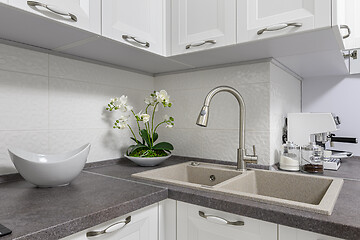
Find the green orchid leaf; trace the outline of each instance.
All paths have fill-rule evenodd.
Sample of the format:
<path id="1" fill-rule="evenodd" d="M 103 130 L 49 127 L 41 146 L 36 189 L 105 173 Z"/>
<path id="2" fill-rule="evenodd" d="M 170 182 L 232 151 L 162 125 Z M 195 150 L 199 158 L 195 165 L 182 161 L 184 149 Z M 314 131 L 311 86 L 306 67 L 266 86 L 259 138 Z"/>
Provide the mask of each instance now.
<path id="1" fill-rule="evenodd" d="M 150 148 L 151 146 L 151 140 L 148 133 L 145 129 L 142 129 L 140 132 L 140 134 L 142 138 L 147 144 Z"/>
<path id="2" fill-rule="evenodd" d="M 164 150 L 169 151 L 174 149 L 173 145 L 167 142 L 161 142 L 152 147 L 152 149 L 159 150 Z"/>
<path id="3" fill-rule="evenodd" d="M 141 143 L 134 138 L 135 137 L 129 137 L 136 143 Z"/>
<path id="4" fill-rule="evenodd" d="M 145 145 L 141 144 L 136 144 L 138 145 L 132 145 L 128 148 L 126 153 L 128 156 L 134 151 L 138 149 L 143 149 L 141 148 L 149 149 L 149 147 Z"/>
<path id="5" fill-rule="evenodd" d="M 158 134 L 154 132 L 153 135 L 153 143 L 155 143 L 155 142 L 158 138 Z"/>

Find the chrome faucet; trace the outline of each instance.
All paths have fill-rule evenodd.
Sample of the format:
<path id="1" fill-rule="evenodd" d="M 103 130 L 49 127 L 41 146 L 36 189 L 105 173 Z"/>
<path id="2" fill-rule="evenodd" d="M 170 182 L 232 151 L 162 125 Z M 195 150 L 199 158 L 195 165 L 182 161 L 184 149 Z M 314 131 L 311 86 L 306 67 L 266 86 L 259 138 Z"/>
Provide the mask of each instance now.
<path id="1" fill-rule="evenodd" d="M 212 99 L 217 93 L 222 92 L 228 92 L 232 94 L 237 100 L 239 104 L 240 115 L 239 118 L 239 147 L 237 151 L 237 170 L 242 171 L 246 171 L 246 163 L 257 163 L 258 158 L 255 152 L 255 144 L 253 147 L 253 155 L 247 155 L 245 147 L 245 104 L 243 99 L 239 92 L 235 89 L 231 87 L 227 86 L 220 86 L 211 90 L 207 95 L 205 99 L 204 104 L 199 114 L 196 124 L 203 127 L 207 127 L 209 115 L 209 111 L 210 103 Z"/>

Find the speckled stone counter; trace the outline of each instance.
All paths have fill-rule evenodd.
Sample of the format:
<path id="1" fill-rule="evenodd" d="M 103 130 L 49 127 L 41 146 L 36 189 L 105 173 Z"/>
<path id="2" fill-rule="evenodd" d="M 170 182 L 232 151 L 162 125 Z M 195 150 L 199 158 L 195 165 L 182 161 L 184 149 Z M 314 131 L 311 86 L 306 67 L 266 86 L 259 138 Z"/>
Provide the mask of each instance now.
<path id="1" fill-rule="evenodd" d="M 166 189 L 137 183 L 126 180 L 121 180 L 89 173 L 82 173 L 70 186 L 55 188 L 37 188 L 33 185 L 24 181 L 15 181 L 0 184 L 0 202 L 1 206 L 0 217 L 0 223 L 11 229 L 14 232 L 10 235 L 0 238 L 2 240 L 17 239 L 21 240 L 34 239 L 50 240 L 57 239 L 70 235 L 74 233 L 101 223 L 160 201 L 167 198 L 168 194 Z"/>
<path id="2" fill-rule="evenodd" d="M 115 165 L 106 167 L 87 169 L 92 172 L 124 179 L 129 179 L 140 182 L 147 182 L 162 187 L 168 188 L 168 194 L 169 198 L 198 205 L 237 214 L 262 220 L 319 233 L 341 238 L 359 240 L 360 238 L 360 181 L 345 180 L 344 184 L 331 216 L 324 215 L 268 204 L 257 202 L 223 194 L 219 194 L 208 191 L 203 191 L 167 184 L 153 182 L 132 178 L 131 174 L 152 169 L 148 168 L 139 167 L 126 159 L 118 161 Z M 196 159 L 192 159 L 180 157 L 173 157 L 157 167 L 162 167 Z M 342 167 L 342 172 L 339 172 L 339 177 L 349 178 L 346 163 Z M 355 159 L 351 165 L 355 165 L 360 171 L 360 163 L 359 159 Z M 336 172 L 331 172 L 324 175 L 331 175 L 336 177 Z"/>
<path id="3" fill-rule="evenodd" d="M 267 221 L 315 232 L 346 239 L 360 239 L 360 180 L 356 177 L 360 171 L 360 158 L 355 158 L 348 164 L 343 164 L 340 172 L 326 172 L 325 175 L 356 180 L 346 180 L 339 196 L 332 215 L 328 216 L 244 199 L 237 197 L 177 186 L 132 178 L 131 174 L 153 169 L 153 167 L 140 167 L 125 159 L 89 164 L 83 172 L 70 186 L 57 188 L 40 189 L 18 178 L 12 178 L 18 181 L 0 183 L 0 189 L 1 193 L 0 198 L 1 207 L 0 218 L 1 223 L 13 230 L 13 234 L 2 238 L 2 240 L 17 239 L 44 239 L 49 240 L 58 239 L 144 207 L 168 198 Z M 193 160 L 206 161 L 202 160 L 173 156 L 158 167 L 162 167 Z"/>

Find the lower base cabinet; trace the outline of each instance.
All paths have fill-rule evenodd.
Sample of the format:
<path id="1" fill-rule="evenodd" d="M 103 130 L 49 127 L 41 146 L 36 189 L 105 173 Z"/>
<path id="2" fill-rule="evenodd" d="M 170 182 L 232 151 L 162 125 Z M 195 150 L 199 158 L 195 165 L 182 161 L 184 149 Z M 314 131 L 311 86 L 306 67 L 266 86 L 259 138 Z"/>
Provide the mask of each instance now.
<path id="1" fill-rule="evenodd" d="M 169 240 L 270 240 L 341 240 L 341 239 L 276 224 L 242 216 L 173 200 L 168 199 L 109 221 L 62 239 L 63 240 Z M 94 236 L 89 236 L 96 232 L 106 230 L 105 233 Z"/>
<path id="2" fill-rule="evenodd" d="M 294 228 L 289 227 L 285 226 L 279 225 L 279 240 L 342 240 L 339 238 L 337 238 L 319 234 Z"/>
<path id="3" fill-rule="evenodd" d="M 99 240 L 158 240 L 158 204 L 154 204 L 147 207 L 109 221 L 88 229 L 62 239 L 63 240 L 92 240 L 90 239 Z M 96 235 L 97 231 L 101 234 Z M 94 236 L 88 236 L 89 234 Z M 104 232 L 105 228 L 107 230 Z"/>
<path id="4" fill-rule="evenodd" d="M 262 221 L 211 209 L 198 206 L 181 202 L 177 202 L 177 240 L 240 240 L 277 240 L 277 224 Z"/>

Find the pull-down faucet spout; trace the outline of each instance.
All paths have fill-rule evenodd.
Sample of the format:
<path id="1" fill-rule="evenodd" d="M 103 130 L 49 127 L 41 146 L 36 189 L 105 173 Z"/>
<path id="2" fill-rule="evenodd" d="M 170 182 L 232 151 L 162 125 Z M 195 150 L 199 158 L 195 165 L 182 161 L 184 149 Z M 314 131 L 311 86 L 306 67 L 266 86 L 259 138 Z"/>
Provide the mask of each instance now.
<path id="1" fill-rule="evenodd" d="M 258 158 L 255 154 L 255 146 L 254 146 L 254 151 L 253 155 L 246 155 L 245 142 L 245 104 L 243 99 L 239 92 L 235 89 L 231 87 L 227 86 L 220 86 L 211 90 L 207 95 L 205 99 L 204 104 L 201 110 L 197 119 L 196 124 L 203 127 L 207 127 L 209 115 L 209 111 L 210 103 L 212 99 L 217 93 L 222 92 L 228 92 L 232 94 L 237 100 L 239 104 L 239 147 L 237 151 L 237 170 L 246 171 L 246 162 L 253 163 L 257 163 Z"/>

